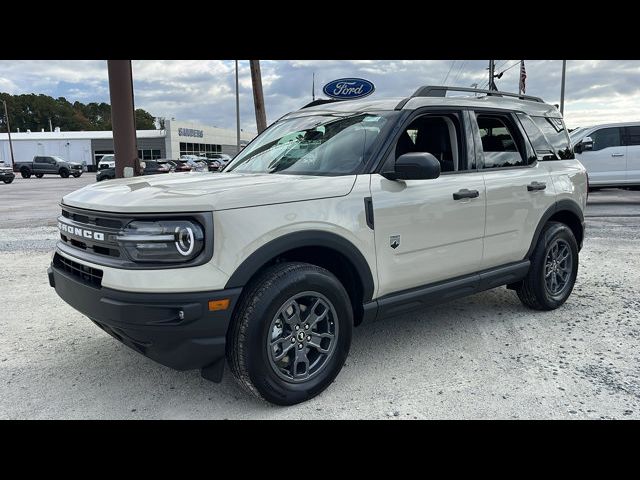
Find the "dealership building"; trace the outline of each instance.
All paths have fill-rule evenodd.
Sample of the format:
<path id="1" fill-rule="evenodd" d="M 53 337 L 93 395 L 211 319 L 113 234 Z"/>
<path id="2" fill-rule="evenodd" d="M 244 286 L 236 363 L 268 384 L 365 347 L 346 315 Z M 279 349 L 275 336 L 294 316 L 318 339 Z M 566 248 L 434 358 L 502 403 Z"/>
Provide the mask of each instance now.
<path id="1" fill-rule="evenodd" d="M 237 131 L 172 120 L 165 120 L 165 130 L 138 130 L 136 134 L 137 138 L 138 156 L 142 161 L 161 158 L 176 159 L 187 154 L 202 156 L 213 153 L 224 153 L 234 156 L 237 152 Z M 113 138 L 113 131 L 61 131 L 57 130 L 52 132 L 11 132 L 15 162 L 29 161 L 35 156 L 59 156 L 66 160 L 86 164 L 92 171 L 104 155 L 114 153 Z M 10 165 L 11 155 L 7 133 L 0 133 L 0 160 Z M 241 148 L 249 142 L 256 135 L 253 133 L 241 132 Z"/>

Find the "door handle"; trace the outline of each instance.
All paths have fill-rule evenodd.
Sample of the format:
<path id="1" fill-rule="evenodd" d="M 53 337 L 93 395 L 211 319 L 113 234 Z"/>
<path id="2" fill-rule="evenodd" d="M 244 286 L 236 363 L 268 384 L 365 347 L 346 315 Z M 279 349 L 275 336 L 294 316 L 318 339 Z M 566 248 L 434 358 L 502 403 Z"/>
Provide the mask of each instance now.
<path id="1" fill-rule="evenodd" d="M 614 153 L 610 156 L 615 157 L 622 157 L 625 155 L 621 153 Z"/>
<path id="2" fill-rule="evenodd" d="M 527 190 L 530 191 L 537 191 L 546 189 L 546 183 L 544 182 L 540 182 L 534 181 L 527 185 Z"/>
<path id="3" fill-rule="evenodd" d="M 479 197 L 479 191 L 475 190 L 462 189 L 457 192 L 453 193 L 453 198 L 454 200 L 458 200 L 466 198 L 475 198 Z"/>

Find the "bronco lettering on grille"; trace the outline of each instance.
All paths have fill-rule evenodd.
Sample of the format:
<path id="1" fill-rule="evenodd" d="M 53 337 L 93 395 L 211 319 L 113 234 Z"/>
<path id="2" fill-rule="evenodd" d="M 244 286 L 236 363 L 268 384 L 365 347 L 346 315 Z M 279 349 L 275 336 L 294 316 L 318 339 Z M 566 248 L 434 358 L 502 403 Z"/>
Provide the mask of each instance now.
<path id="1" fill-rule="evenodd" d="M 58 227 L 60 231 L 66 233 L 84 238 L 97 240 L 98 241 L 104 241 L 105 239 L 104 233 L 94 231 L 76 227 L 71 226 L 61 222 L 58 222 Z"/>

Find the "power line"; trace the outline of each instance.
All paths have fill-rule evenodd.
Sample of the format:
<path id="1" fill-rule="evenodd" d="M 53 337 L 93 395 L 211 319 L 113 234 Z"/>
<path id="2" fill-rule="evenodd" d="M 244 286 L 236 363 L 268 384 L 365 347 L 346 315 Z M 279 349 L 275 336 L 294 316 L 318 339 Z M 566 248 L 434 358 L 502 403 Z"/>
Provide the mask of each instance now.
<path id="1" fill-rule="evenodd" d="M 498 70 L 502 68 L 508 61 L 509 60 L 505 60 L 499 65 L 501 66 L 496 66 L 495 69 Z"/>
<path id="2" fill-rule="evenodd" d="M 453 60 L 448 72 L 447 73 L 443 81 L 442 82 L 443 85 L 445 85 L 451 71 L 456 61 L 457 60 Z"/>
<path id="3" fill-rule="evenodd" d="M 515 63 L 510 66 L 506 69 L 501 72 L 502 73 L 504 73 L 509 70 L 515 66 L 520 64 L 520 61 L 516 61 Z"/>
<path id="4" fill-rule="evenodd" d="M 458 80 L 463 69 L 467 61 L 466 60 L 462 62 L 460 67 L 455 78 L 452 83 L 455 84 Z"/>

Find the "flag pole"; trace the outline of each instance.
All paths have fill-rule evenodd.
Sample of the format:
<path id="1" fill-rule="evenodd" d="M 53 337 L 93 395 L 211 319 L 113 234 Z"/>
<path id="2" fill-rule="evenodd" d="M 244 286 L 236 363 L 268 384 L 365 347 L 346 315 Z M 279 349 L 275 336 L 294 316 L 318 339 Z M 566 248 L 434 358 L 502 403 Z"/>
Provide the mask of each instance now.
<path id="1" fill-rule="evenodd" d="M 560 113 L 563 115 L 564 106 L 565 88 L 566 66 L 566 60 L 563 60 L 562 69 L 561 91 Z"/>
<path id="2" fill-rule="evenodd" d="M 525 60 L 521 60 L 520 65 L 520 70 L 519 83 L 519 87 L 518 94 L 521 95 L 523 94 L 522 87 L 522 82 L 521 78 L 524 61 Z"/>

